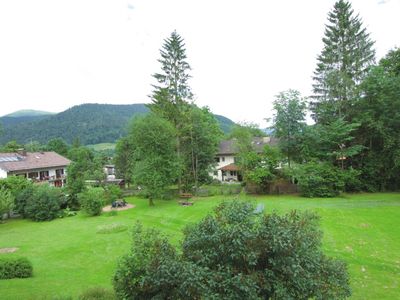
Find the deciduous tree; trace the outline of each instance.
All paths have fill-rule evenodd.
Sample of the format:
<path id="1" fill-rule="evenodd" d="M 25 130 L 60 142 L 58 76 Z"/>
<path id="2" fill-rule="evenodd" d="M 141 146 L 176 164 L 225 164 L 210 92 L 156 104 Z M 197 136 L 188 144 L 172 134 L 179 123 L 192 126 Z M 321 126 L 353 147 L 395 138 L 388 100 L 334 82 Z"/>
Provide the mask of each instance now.
<path id="1" fill-rule="evenodd" d="M 130 141 L 133 147 L 133 161 L 132 166 L 133 182 L 143 188 L 149 199 L 149 204 L 154 205 L 154 199 L 161 197 L 167 187 L 175 182 L 178 174 L 180 165 L 179 159 L 176 154 L 175 141 L 176 133 L 174 127 L 168 121 L 153 114 L 151 114 L 143 118 L 138 118 L 134 121 L 129 135 Z"/>
<path id="2" fill-rule="evenodd" d="M 299 158 L 299 147 L 302 134 L 305 126 L 306 106 L 305 98 L 302 98 L 299 92 L 294 90 L 289 90 L 280 93 L 276 98 L 273 104 L 275 112 L 273 119 L 273 123 L 272 127 L 274 130 L 274 134 L 279 140 L 279 145 L 283 153 L 286 155 L 289 168 L 291 167 L 291 161 L 295 158 Z"/>

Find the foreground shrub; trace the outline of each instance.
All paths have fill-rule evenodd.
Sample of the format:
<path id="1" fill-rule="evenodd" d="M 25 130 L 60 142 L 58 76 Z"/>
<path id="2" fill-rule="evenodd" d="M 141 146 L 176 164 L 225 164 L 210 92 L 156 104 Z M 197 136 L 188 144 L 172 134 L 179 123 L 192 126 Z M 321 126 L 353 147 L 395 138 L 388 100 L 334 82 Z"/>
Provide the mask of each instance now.
<path id="1" fill-rule="evenodd" d="M 47 185 L 42 185 L 40 186 L 35 186 L 30 197 L 26 193 L 26 203 L 24 209 L 24 216 L 35 221 L 47 221 L 52 220 L 59 216 L 60 207 L 63 197 L 61 191 L 57 188 L 51 187 Z"/>
<path id="2" fill-rule="evenodd" d="M 334 197 L 339 195 L 344 190 L 345 186 L 345 180 L 346 176 L 344 172 L 340 169 L 328 163 L 310 162 L 299 166 L 295 171 L 295 176 L 298 182 L 302 195 L 306 197 Z"/>
<path id="3" fill-rule="evenodd" d="M 0 258 L 0 279 L 22 278 L 26 278 L 31 277 L 33 272 L 33 268 L 31 263 L 28 259 L 24 258 Z"/>
<path id="4" fill-rule="evenodd" d="M 81 207 L 85 213 L 91 216 L 96 216 L 100 215 L 105 204 L 105 198 L 104 189 L 99 187 L 94 187 L 90 188 L 89 188 L 85 191 L 79 194 L 78 195 L 79 202 L 81 206 Z"/>
<path id="5" fill-rule="evenodd" d="M 108 290 L 104 288 L 100 287 L 93 287 L 88 289 L 81 294 L 78 299 L 81 300 L 112 300 L 116 299 L 115 294 L 112 290 Z"/>
<path id="6" fill-rule="evenodd" d="M 114 288 L 119 299 L 303 299 L 340 299 L 350 296 L 349 279 L 345 264 L 327 257 L 322 253 L 321 246 L 322 234 L 318 226 L 319 219 L 315 214 L 294 212 L 281 216 L 274 213 L 267 215 L 255 214 L 255 206 L 247 202 L 230 202 L 219 205 L 215 210 L 215 215 L 209 215 L 199 223 L 188 227 L 184 231 L 184 238 L 181 251 L 177 251 L 164 236 L 154 230 L 143 230 L 140 225 L 135 227 L 131 252 L 121 259 L 113 280 Z"/>

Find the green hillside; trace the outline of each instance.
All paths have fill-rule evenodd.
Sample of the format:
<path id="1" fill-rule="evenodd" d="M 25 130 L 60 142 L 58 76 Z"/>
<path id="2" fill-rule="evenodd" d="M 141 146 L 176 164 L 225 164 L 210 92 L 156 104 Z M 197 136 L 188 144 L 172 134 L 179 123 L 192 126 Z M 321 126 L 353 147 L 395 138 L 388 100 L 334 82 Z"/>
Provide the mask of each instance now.
<path id="1" fill-rule="evenodd" d="M 143 104 L 119 105 L 101 104 L 83 104 L 71 108 L 58 114 L 32 117 L 12 117 L 7 116 L 0 118 L 3 128 L 3 133 L 0 137 L 0 143 L 3 144 L 11 140 L 15 140 L 19 143 L 24 144 L 31 141 L 37 141 L 41 143 L 47 143 L 50 139 L 62 137 L 67 143 L 71 143 L 75 138 L 79 138 L 80 142 L 84 144 L 114 143 L 118 139 L 126 134 L 126 130 L 129 122 L 134 116 L 145 114 L 150 110 Z M 233 122 L 228 118 L 221 116 L 216 116 L 224 132 L 228 132 Z"/>
<path id="2" fill-rule="evenodd" d="M 12 117 L 16 118 L 21 117 L 26 117 L 30 116 L 31 117 L 37 116 L 52 115 L 56 113 L 51 112 L 35 110 L 19 110 L 17 111 L 12 113 L 4 116 L 5 117 Z"/>

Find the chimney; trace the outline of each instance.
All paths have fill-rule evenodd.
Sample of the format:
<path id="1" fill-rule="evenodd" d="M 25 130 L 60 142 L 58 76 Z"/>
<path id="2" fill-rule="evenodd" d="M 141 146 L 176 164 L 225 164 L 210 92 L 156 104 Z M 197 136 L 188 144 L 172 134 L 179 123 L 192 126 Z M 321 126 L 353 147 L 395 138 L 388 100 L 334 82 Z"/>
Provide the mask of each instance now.
<path id="1" fill-rule="evenodd" d="M 22 156 L 26 156 L 27 154 L 26 150 L 23 148 L 19 148 L 21 149 L 17 149 L 17 153 Z"/>

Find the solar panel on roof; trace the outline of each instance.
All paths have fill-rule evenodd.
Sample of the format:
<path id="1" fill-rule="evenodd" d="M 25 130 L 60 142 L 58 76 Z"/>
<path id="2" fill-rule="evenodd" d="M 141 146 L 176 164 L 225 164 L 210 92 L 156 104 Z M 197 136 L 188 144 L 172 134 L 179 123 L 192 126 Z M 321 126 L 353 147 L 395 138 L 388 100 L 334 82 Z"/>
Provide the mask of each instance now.
<path id="1" fill-rule="evenodd" d="M 14 156 L 9 156 L 7 157 L 0 157 L 0 162 L 12 162 L 19 161 L 18 157 Z"/>

